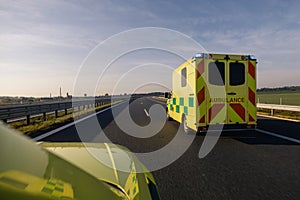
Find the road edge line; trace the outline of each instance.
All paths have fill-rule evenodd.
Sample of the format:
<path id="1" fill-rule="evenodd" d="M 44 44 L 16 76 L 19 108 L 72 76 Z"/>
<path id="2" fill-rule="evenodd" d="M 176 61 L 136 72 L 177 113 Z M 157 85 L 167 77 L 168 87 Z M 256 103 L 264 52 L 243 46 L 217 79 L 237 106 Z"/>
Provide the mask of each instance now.
<path id="1" fill-rule="evenodd" d="M 285 136 L 281 135 L 271 132 L 259 129 L 254 129 L 257 131 L 261 133 L 262 133 L 276 137 L 287 140 L 293 142 L 300 144 L 300 140 L 293 138 L 292 138 Z"/>
<path id="2" fill-rule="evenodd" d="M 36 137 L 32 138 L 32 140 L 38 141 L 54 134 L 58 132 L 74 125 L 77 123 L 81 122 L 92 117 L 108 110 L 112 108 L 120 105 L 128 101 L 123 101 L 125 102 L 121 102 L 112 106 L 110 106 L 104 109 L 97 112 L 93 113 L 92 114 L 79 119 L 70 123 L 55 129 L 45 133 Z"/>

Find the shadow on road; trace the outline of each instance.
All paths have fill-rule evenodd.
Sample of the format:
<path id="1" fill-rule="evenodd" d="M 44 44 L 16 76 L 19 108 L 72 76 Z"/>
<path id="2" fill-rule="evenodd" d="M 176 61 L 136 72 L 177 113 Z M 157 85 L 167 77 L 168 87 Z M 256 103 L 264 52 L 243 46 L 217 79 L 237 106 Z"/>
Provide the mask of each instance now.
<path id="1" fill-rule="evenodd" d="M 221 139 L 225 139 L 228 138 L 237 140 L 237 141 L 251 145 L 299 145 L 297 143 L 279 138 L 261 133 L 257 131 L 253 130 L 247 130 L 243 131 L 225 132 L 222 132 L 221 137 Z"/>

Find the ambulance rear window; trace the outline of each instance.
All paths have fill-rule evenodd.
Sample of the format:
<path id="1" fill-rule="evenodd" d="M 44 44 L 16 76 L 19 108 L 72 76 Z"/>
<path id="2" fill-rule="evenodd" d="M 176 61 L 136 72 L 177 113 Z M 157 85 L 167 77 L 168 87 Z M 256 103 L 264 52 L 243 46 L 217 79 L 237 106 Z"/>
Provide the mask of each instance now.
<path id="1" fill-rule="evenodd" d="M 223 86 L 224 84 L 225 71 L 225 67 L 223 62 L 212 62 L 210 63 L 209 64 L 209 83 L 215 85 Z"/>
<path id="2" fill-rule="evenodd" d="M 229 81 L 231 86 L 243 85 L 245 82 L 245 65 L 242 63 L 234 62 L 236 63 L 230 63 L 230 71 L 229 69 L 230 76 Z"/>

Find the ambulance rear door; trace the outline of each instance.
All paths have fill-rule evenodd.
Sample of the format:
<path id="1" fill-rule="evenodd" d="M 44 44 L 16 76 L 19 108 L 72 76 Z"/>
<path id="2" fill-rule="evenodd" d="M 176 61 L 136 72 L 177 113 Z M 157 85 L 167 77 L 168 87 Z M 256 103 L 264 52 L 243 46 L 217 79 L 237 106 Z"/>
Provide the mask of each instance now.
<path id="1" fill-rule="evenodd" d="M 227 124 L 243 124 L 247 123 L 247 99 L 248 89 L 247 82 L 246 77 L 247 79 L 247 61 L 243 60 L 228 60 L 226 63 L 226 68 L 225 79 L 227 99 Z"/>

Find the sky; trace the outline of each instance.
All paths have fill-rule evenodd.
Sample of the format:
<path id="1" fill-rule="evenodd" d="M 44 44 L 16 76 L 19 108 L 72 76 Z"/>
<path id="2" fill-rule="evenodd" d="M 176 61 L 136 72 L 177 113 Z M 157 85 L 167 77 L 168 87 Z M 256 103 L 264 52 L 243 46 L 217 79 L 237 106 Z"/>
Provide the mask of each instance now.
<path id="1" fill-rule="evenodd" d="M 196 1 L 135 0 L 131 1 L 113 0 L 81 0 L 75 1 L 67 0 L 35 1 L 31 0 L 15 1 L 0 1 L 0 96 L 50 96 L 58 96 L 60 86 L 64 96 L 66 93 L 80 95 L 85 93 L 89 95 L 111 93 L 124 93 L 162 91 L 171 88 L 171 72 L 186 58 L 173 54 L 179 50 L 190 53 L 190 58 L 197 49 L 194 43 L 199 44 L 199 51 L 204 49 L 208 52 L 253 54 L 258 58 L 257 73 L 257 88 L 300 85 L 300 68 L 297 61 L 300 56 L 300 1 L 259 0 L 247 1 L 200 0 Z M 151 46 L 156 39 L 163 42 L 154 45 L 167 48 L 156 50 L 144 48 L 119 55 L 128 46 L 138 47 L 142 45 Z M 157 27 L 158 34 L 153 33 L 153 28 L 146 33 L 144 27 Z M 134 44 L 135 39 L 145 43 Z M 169 43 L 164 41 L 173 38 Z M 175 51 L 164 51 L 169 48 Z M 89 63 L 95 67 L 89 68 Z M 91 62 L 91 57 L 96 62 Z M 108 58 L 112 59 L 110 63 Z"/>

